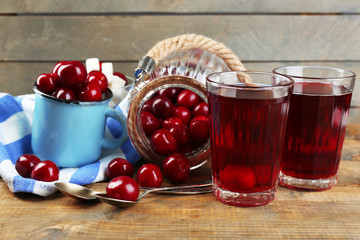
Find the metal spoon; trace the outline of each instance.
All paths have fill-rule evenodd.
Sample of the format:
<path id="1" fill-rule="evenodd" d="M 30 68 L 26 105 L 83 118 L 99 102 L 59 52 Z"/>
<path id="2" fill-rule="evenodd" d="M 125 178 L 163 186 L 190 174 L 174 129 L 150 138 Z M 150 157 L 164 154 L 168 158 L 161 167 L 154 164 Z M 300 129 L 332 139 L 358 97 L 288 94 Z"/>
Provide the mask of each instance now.
<path id="1" fill-rule="evenodd" d="M 54 184 L 57 189 L 64 194 L 75 199 L 86 200 L 95 200 L 98 198 L 94 195 L 97 193 L 106 193 L 104 192 L 98 192 L 82 186 L 81 185 L 65 182 L 56 182 Z"/>
<path id="2" fill-rule="evenodd" d="M 65 182 L 58 182 L 54 183 L 55 187 L 62 193 L 75 199 L 84 200 L 96 200 L 97 198 L 96 194 L 102 194 L 105 196 L 106 192 L 98 192 L 82 186 L 81 185 Z M 204 188 L 211 186 L 211 182 L 206 182 L 201 184 L 187 185 L 181 185 L 183 186 L 157 188 L 157 192 L 161 193 L 172 194 L 198 194 L 212 192 L 212 188 Z M 154 189 L 151 188 L 149 189 L 141 189 L 146 191 Z"/>
<path id="3" fill-rule="evenodd" d="M 165 193 L 181 194 L 193 194 L 208 193 L 213 191 L 212 188 L 204 188 L 207 186 L 211 186 L 211 182 L 206 184 L 186 185 L 180 186 L 173 186 L 157 188 L 153 188 L 145 190 L 141 192 L 136 201 L 131 201 L 116 199 L 107 197 L 105 193 L 96 193 L 95 196 L 101 201 L 114 206 L 121 207 L 129 207 L 134 205 L 140 201 L 146 194 L 153 192 L 160 192 L 162 193 L 167 192 Z"/>

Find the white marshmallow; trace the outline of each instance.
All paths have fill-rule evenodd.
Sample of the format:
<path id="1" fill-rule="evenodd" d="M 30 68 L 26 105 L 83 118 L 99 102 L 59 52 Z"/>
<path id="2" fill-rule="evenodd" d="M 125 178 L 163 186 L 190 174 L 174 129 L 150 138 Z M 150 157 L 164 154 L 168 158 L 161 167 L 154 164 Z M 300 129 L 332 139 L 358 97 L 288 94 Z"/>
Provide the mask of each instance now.
<path id="1" fill-rule="evenodd" d="M 98 58 L 89 58 L 87 59 L 86 60 L 86 67 L 87 73 L 90 73 L 92 71 L 100 71 L 100 62 Z"/>
<path id="2" fill-rule="evenodd" d="M 109 62 L 105 62 L 103 63 L 102 64 L 102 72 L 107 78 L 109 85 L 112 81 L 113 73 L 113 64 Z"/>
<path id="3" fill-rule="evenodd" d="M 112 84 L 112 88 L 116 88 L 115 89 L 124 87 L 126 83 L 125 80 L 124 80 L 121 78 L 115 75 L 113 75 L 111 79 Z"/>

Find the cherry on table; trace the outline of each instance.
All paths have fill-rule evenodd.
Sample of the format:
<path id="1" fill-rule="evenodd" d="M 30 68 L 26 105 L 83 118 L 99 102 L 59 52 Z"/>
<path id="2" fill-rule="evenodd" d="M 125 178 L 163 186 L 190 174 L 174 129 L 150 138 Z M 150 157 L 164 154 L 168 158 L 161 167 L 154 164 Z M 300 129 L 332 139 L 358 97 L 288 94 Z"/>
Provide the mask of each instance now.
<path id="1" fill-rule="evenodd" d="M 189 125 L 190 121 L 191 121 L 192 115 L 191 111 L 187 108 L 185 107 L 179 106 L 174 108 L 173 116 L 179 117 L 184 125 Z"/>
<path id="2" fill-rule="evenodd" d="M 77 99 L 75 94 L 72 89 L 62 87 L 60 88 L 58 88 L 52 95 L 57 98 L 68 100 L 75 100 Z"/>
<path id="3" fill-rule="evenodd" d="M 146 135 L 146 136 L 151 137 L 155 131 L 159 129 L 160 127 L 160 122 L 152 113 L 144 111 L 141 111 L 140 116 L 142 127 Z"/>
<path id="4" fill-rule="evenodd" d="M 100 87 L 101 91 L 101 92 L 105 92 L 108 87 L 108 80 L 105 75 L 100 71 L 91 71 L 87 76 L 85 82 L 92 82 L 96 84 Z"/>
<path id="5" fill-rule="evenodd" d="M 92 101 L 98 101 L 102 100 L 102 95 L 100 87 L 96 84 L 91 82 L 89 83 L 85 83 L 76 88 L 75 92 L 78 100 L 83 101 L 87 101 L 85 102 Z"/>
<path id="6" fill-rule="evenodd" d="M 205 116 L 200 115 L 195 117 L 191 120 L 190 125 L 189 127 L 191 136 L 198 142 L 203 143 L 208 139 L 210 131 L 210 122 L 209 118 Z"/>
<path id="7" fill-rule="evenodd" d="M 115 177 L 122 176 L 127 176 L 132 177 L 134 172 L 134 168 L 132 164 L 128 161 L 126 159 L 120 158 L 114 158 L 114 159 L 110 161 L 107 167 L 106 172 L 107 175 L 109 179 L 114 179 Z"/>
<path id="8" fill-rule="evenodd" d="M 36 180 L 41 181 L 50 182 L 58 180 L 59 176 L 59 170 L 56 164 L 53 162 L 49 160 L 39 162 L 37 165 L 35 165 L 31 173 L 31 178 Z"/>
<path id="9" fill-rule="evenodd" d="M 186 89 L 185 89 L 178 94 L 177 99 L 177 103 L 180 107 L 181 106 L 185 107 L 189 109 L 193 109 L 200 101 L 200 97 L 197 94 L 190 90 Z"/>
<path id="10" fill-rule="evenodd" d="M 154 164 L 148 163 L 150 164 L 145 164 L 140 167 L 137 173 L 137 180 L 140 186 L 143 187 L 160 187 L 162 183 L 163 179 L 163 176 L 160 168 Z"/>
<path id="11" fill-rule="evenodd" d="M 182 183 L 188 178 L 190 170 L 190 165 L 186 157 L 182 154 L 178 153 L 176 153 L 169 155 L 163 162 L 162 168 L 163 170 L 164 176 L 170 181 L 174 183 Z"/>
<path id="12" fill-rule="evenodd" d="M 106 188 L 106 193 L 107 197 L 122 200 L 132 201 L 136 201 L 139 195 L 140 191 L 139 185 L 138 184 L 135 180 L 128 176 L 120 176 L 111 180 L 108 184 Z"/>
<path id="13" fill-rule="evenodd" d="M 62 84 L 58 75 L 53 73 L 49 73 L 51 74 L 40 74 L 37 79 L 36 82 L 36 86 L 38 90 L 44 93 L 52 95 L 51 94 Z"/>
<path id="14" fill-rule="evenodd" d="M 32 154 L 24 154 L 18 158 L 15 164 L 15 168 L 19 174 L 21 176 L 25 178 L 29 178 L 31 177 L 31 173 L 35 165 L 42 161 L 36 156 Z"/>
<path id="15" fill-rule="evenodd" d="M 200 115 L 209 116 L 209 108 L 207 103 L 206 102 L 202 102 L 198 104 L 194 107 L 194 108 L 192 112 L 193 116 L 198 116 Z"/>
<path id="16" fill-rule="evenodd" d="M 152 102 L 152 112 L 156 117 L 161 118 L 166 118 L 171 117 L 173 112 L 174 106 L 172 102 L 169 98 L 162 96 L 155 96 Z"/>
<path id="17" fill-rule="evenodd" d="M 158 129 L 152 136 L 150 140 L 150 144 L 153 151 L 159 155 L 164 156 L 171 154 L 177 151 L 178 150 L 178 146 L 177 142 L 175 138 L 170 132 L 169 130 L 165 129 Z"/>

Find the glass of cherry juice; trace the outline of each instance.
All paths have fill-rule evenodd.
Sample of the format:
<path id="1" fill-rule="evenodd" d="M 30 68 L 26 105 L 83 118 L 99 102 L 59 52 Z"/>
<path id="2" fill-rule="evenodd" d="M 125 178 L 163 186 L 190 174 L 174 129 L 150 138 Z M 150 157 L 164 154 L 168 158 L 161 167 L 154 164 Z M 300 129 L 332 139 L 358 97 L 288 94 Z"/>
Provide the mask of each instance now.
<path id="1" fill-rule="evenodd" d="M 210 138 L 211 142 L 211 155 L 213 186 L 216 198 L 225 203 L 240 206 L 259 206 L 271 202 L 275 197 L 280 169 L 282 148 L 293 81 L 291 78 L 273 73 L 243 71 L 245 72 L 227 72 L 215 73 L 208 76 L 206 82 L 210 114 L 211 128 Z"/>
<path id="2" fill-rule="evenodd" d="M 350 106 L 351 98 L 355 82 L 355 74 L 348 70 L 327 67 L 309 66 L 289 66 L 274 69 L 273 72 L 291 77 L 295 81 L 293 94 L 291 100 L 282 156 L 282 163 L 280 177 L 280 183 L 290 188 L 301 190 L 319 191 L 329 189 L 337 183 L 337 175 L 345 133 L 346 125 Z"/>

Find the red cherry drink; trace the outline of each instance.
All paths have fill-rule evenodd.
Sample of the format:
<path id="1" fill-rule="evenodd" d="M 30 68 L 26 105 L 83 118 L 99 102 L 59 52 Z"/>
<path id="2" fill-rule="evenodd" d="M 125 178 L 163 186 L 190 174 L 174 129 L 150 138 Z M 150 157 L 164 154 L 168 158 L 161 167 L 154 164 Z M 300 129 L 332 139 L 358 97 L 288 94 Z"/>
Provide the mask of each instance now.
<path id="1" fill-rule="evenodd" d="M 219 117 L 211 119 L 212 123 L 211 135 L 212 153 L 211 157 L 214 183 L 220 188 L 239 193 L 251 193 L 262 192 L 274 189 L 276 187 L 280 166 L 282 143 L 284 136 L 286 120 L 289 101 L 288 97 L 273 99 L 262 100 L 242 99 L 233 98 L 216 95 L 209 93 L 209 107 L 212 114 Z"/>
<path id="2" fill-rule="evenodd" d="M 294 81 L 290 78 L 281 75 L 263 72 L 242 71 L 237 72 L 226 72 L 210 74 L 207 78 L 207 93 L 211 128 L 210 135 L 212 171 L 214 194 L 217 199 L 225 203 L 238 206 L 258 206 L 266 204 L 275 199 L 281 162 L 281 156 L 291 92 Z"/>
<path id="3" fill-rule="evenodd" d="M 294 93 L 291 97 L 291 101 L 285 138 L 285 143 L 283 149 L 283 159 L 281 171 L 282 172 L 281 183 L 293 188 L 301 188 L 286 183 L 288 177 L 311 182 L 311 180 L 326 179 L 332 179 L 336 182 L 336 176 L 341 156 L 341 152 L 344 139 L 347 119 L 349 111 L 352 93 L 343 86 L 335 86 L 330 83 L 312 82 L 297 82 L 294 86 Z M 324 182 L 325 185 L 319 189 L 317 185 L 315 190 L 325 190 L 331 187 L 331 183 Z"/>

